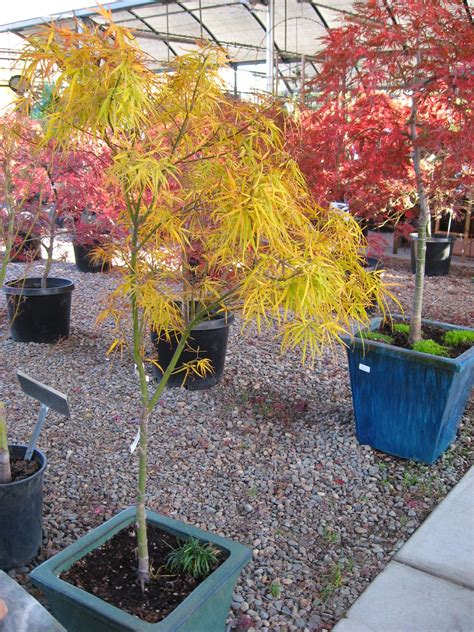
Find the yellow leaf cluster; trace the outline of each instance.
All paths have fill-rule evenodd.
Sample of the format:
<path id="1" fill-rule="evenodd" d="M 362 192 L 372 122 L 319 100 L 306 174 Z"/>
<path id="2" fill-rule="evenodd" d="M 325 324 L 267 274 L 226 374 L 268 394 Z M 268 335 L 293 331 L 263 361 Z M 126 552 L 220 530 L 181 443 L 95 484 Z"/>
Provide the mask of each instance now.
<path id="1" fill-rule="evenodd" d="M 284 348 L 302 347 L 303 358 L 313 357 L 355 323 L 364 324 L 373 300 L 383 306 L 387 292 L 377 274 L 367 273 L 362 264 L 363 237 L 355 221 L 335 211 L 319 208 L 311 198 L 304 177 L 285 149 L 285 133 L 273 118 L 274 106 L 240 102 L 226 95 L 219 73 L 226 60 L 223 50 L 204 45 L 196 52 L 176 58 L 167 73 L 153 74 L 146 68 L 146 57 L 136 46 L 129 32 L 109 20 L 103 28 L 85 26 L 79 32 L 54 25 L 32 38 L 24 55 L 26 80 L 37 88 L 46 83 L 52 87 L 53 95 L 45 124 L 45 138 L 65 147 L 80 133 L 108 144 L 114 160 L 107 176 L 123 196 L 122 224 L 124 239 L 112 245 L 108 255 L 121 258 L 123 277 L 107 311 L 117 322 L 127 304 L 132 311 L 136 353 L 142 352 L 143 343 L 135 338 L 146 335 L 150 327 L 158 331 L 184 330 L 203 306 L 240 311 L 244 322 L 254 321 L 260 326 L 277 326 Z M 209 368 L 201 363 L 185 369 L 204 373 Z"/>

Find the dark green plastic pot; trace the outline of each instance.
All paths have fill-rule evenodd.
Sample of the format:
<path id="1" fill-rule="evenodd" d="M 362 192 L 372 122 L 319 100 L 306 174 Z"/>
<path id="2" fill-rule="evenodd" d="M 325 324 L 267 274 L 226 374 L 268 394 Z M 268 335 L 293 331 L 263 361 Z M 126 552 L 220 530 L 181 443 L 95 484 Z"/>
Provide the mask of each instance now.
<path id="1" fill-rule="evenodd" d="M 197 538 L 211 543 L 228 551 L 229 557 L 176 608 L 163 620 L 154 624 L 143 621 L 96 597 L 62 580 L 57 577 L 89 552 L 100 546 L 118 532 L 136 521 L 136 508 L 129 508 L 95 529 L 35 569 L 31 574 L 32 581 L 43 590 L 50 604 L 53 615 L 71 632 L 224 632 L 234 587 L 241 570 L 251 558 L 251 551 L 243 545 L 147 510 L 147 521 L 183 539 L 187 537 Z"/>
<path id="2" fill-rule="evenodd" d="M 343 337 L 348 344 L 348 357 L 357 437 L 359 442 L 391 455 L 432 464 L 449 446 L 455 439 L 458 427 L 474 382 L 474 346 L 456 358 L 446 358 L 397 347 L 384 343 L 356 338 L 352 341 L 347 337 Z M 447 330 L 470 328 L 425 320 L 422 322 Z M 381 317 L 372 319 L 371 330 L 378 329 Z"/>

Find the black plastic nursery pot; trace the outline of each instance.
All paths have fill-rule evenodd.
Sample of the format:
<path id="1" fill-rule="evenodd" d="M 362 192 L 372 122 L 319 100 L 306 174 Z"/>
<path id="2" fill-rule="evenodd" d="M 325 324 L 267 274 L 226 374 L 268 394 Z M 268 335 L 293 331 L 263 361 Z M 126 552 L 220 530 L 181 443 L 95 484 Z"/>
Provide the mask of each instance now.
<path id="1" fill-rule="evenodd" d="M 230 324 L 234 321 L 234 315 L 229 313 L 215 316 L 208 320 L 201 322 L 196 328 L 192 330 L 186 346 L 180 356 L 174 372 L 170 377 L 167 386 L 172 387 L 178 387 L 183 386 L 190 390 L 201 390 L 209 388 L 217 384 L 223 375 Z M 153 364 L 153 369 L 155 376 L 159 380 L 168 366 L 179 343 L 180 335 L 172 334 L 168 341 L 164 335 L 159 336 L 156 332 L 152 332 L 151 336 L 154 347 L 157 353 L 158 362 L 162 370 Z M 212 371 L 203 376 L 192 374 L 186 375 L 184 371 L 180 370 L 184 365 L 197 359 L 209 359 L 212 365 Z"/>
<path id="2" fill-rule="evenodd" d="M 427 242 L 425 268 L 425 276 L 445 276 L 449 275 L 451 259 L 455 237 L 448 237 L 435 234 L 434 236 L 427 238 Z M 414 275 L 416 271 L 416 256 L 418 244 L 418 233 L 411 233 L 411 271 Z"/>
<path id="3" fill-rule="evenodd" d="M 71 632 L 224 632 L 231 603 L 233 590 L 241 570 L 251 558 L 251 551 L 241 544 L 147 510 L 147 522 L 182 539 L 195 538 L 215 545 L 228 553 L 227 559 L 202 582 L 169 614 L 162 620 L 156 623 L 146 622 L 63 580 L 58 576 L 91 551 L 99 547 L 120 531 L 136 521 L 136 508 L 129 508 L 101 525 L 32 571 L 31 578 L 35 584 L 41 587 L 47 598 L 54 616 Z"/>
<path id="4" fill-rule="evenodd" d="M 364 266 L 367 272 L 375 272 L 381 267 L 382 263 L 380 259 L 373 257 L 366 257 L 364 262 Z"/>
<path id="5" fill-rule="evenodd" d="M 37 277 L 9 281 L 2 288 L 7 296 L 7 306 L 12 338 L 19 342 L 29 342 L 50 343 L 69 336 L 72 295 L 74 284 L 70 280 L 52 277 L 47 279 L 47 288 L 41 288 L 41 278 Z"/>
<path id="6" fill-rule="evenodd" d="M 37 556 L 40 550 L 42 539 L 43 477 L 47 462 L 46 456 L 37 448 L 33 453 L 32 459 L 40 463 L 40 468 L 31 476 L 22 480 L 0 485 L 0 570 L 7 570 L 25 565 Z M 12 445 L 9 448 L 11 457 L 23 457 L 28 446 Z"/>
<path id="7" fill-rule="evenodd" d="M 107 260 L 106 262 L 102 261 L 94 262 L 91 258 L 92 251 L 100 244 L 98 243 L 88 245 L 73 243 L 76 266 L 79 271 L 89 273 L 94 273 L 105 272 L 111 269 L 111 264 Z"/>
<path id="8" fill-rule="evenodd" d="M 474 382 L 474 346 L 456 358 L 440 357 L 376 341 L 366 339 L 343 337 L 348 346 L 349 369 L 357 437 L 358 441 L 388 454 L 429 464 L 433 464 L 455 439 L 460 421 Z M 422 322 L 445 330 L 468 329 L 463 327 L 432 321 L 425 320 Z M 371 320 L 371 329 L 376 330 L 382 321 L 380 317 Z"/>

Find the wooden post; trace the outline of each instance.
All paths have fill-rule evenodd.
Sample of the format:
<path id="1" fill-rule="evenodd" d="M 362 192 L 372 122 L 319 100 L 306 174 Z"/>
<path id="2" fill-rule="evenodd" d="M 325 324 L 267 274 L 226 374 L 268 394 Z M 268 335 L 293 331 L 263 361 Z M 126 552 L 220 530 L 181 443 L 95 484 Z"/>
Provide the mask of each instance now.
<path id="1" fill-rule="evenodd" d="M 466 209 L 465 223 L 464 226 L 463 245 L 462 260 L 464 261 L 466 257 L 466 253 L 468 248 L 469 234 L 470 225 L 472 208 L 472 200 L 470 197 L 467 202 Z"/>

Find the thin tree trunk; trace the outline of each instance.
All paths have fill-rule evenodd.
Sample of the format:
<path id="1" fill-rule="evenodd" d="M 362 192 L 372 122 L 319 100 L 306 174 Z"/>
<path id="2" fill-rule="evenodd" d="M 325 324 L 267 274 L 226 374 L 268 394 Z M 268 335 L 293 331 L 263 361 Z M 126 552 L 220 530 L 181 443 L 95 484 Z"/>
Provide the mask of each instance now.
<path id="1" fill-rule="evenodd" d="M 52 209 L 50 218 L 49 229 L 49 237 L 48 244 L 45 248 L 47 255 L 46 261 L 42 276 L 41 283 L 42 288 L 47 288 L 47 280 L 51 270 L 53 259 L 55 236 L 56 238 L 56 227 L 55 223 L 57 215 L 57 211 L 56 202 L 55 202 Z"/>
<path id="2" fill-rule="evenodd" d="M 8 220 L 4 245 L 5 245 L 4 253 L 2 261 L 0 268 L 0 286 L 3 285 L 6 276 L 7 266 L 10 260 L 10 257 L 13 246 L 14 240 L 14 209 L 7 204 Z"/>
<path id="3" fill-rule="evenodd" d="M 149 411 L 143 406 L 140 418 L 139 461 L 139 468 L 136 507 L 137 515 L 138 564 L 138 579 L 142 592 L 144 592 L 145 585 L 149 583 L 150 578 L 149 569 L 149 558 L 146 519 L 146 509 L 145 504 L 147 473 L 147 447 Z"/>
<path id="4" fill-rule="evenodd" d="M 137 580 L 143 593 L 145 585 L 149 583 L 150 573 L 145 504 L 146 496 L 147 468 L 147 451 L 149 411 L 147 404 L 149 399 L 145 369 L 143 363 L 141 349 L 141 329 L 139 308 L 136 297 L 137 270 L 138 262 L 136 248 L 138 241 L 137 217 L 130 206 L 130 211 L 134 229 L 132 236 L 132 251 L 130 264 L 131 274 L 131 302 L 133 337 L 133 357 L 138 373 L 142 405 L 139 428 L 139 468 L 137 488 L 136 507 L 137 514 L 136 518 L 138 549 L 138 567 Z"/>
<path id="5" fill-rule="evenodd" d="M 4 192 L 5 206 L 7 210 L 8 223 L 6 229 L 6 233 L 4 239 L 5 250 L 0 269 L 0 286 L 3 285 L 6 275 L 7 268 L 10 258 L 10 254 L 14 243 L 15 221 L 15 210 L 14 201 L 12 195 L 12 176 L 10 166 L 10 160 L 8 156 L 3 162 L 4 184 Z"/>
<path id="6" fill-rule="evenodd" d="M 58 212 L 58 196 L 55 183 L 49 168 L 45 165 L 45 169 L 53 192 L 54 200 L 50 216 L 49 229 L 49 242 L 47 246 L 45 246 L 47 257 L 41 281 L 41 288 L 47 288 L 47 280 L 52 266 L 54 245 L 56 234 L 56 220 Z"/>
<path id="7" fill-rule="evenodd" d="M 6 428 L 6 420 L 5 407 L 2 401 L 0 403 L 0 484 L 3 484 L 11 482 L 11 473 L 9 453 Z"/>
<path id="8" fill-rule="evenodd" d="M 409 136 L 412 143 L 413 151 L 413 163 L 416 179 L 420 210 L 418 224 L 418 240 L 416 246 L 416 262 L 415 285 L 412 307 L 410 318 L 410 328 L 409 339 L 412 344 L 421 340 L 421 327 L 423 298 L 425 271 L 427 228 L 430 220 L 430 213 L 424 187 L 422 176 L 420 150 L 418 144 L 417 121 L 418 106 L 416 95 L 412 95 L 412 99 Z"/>

